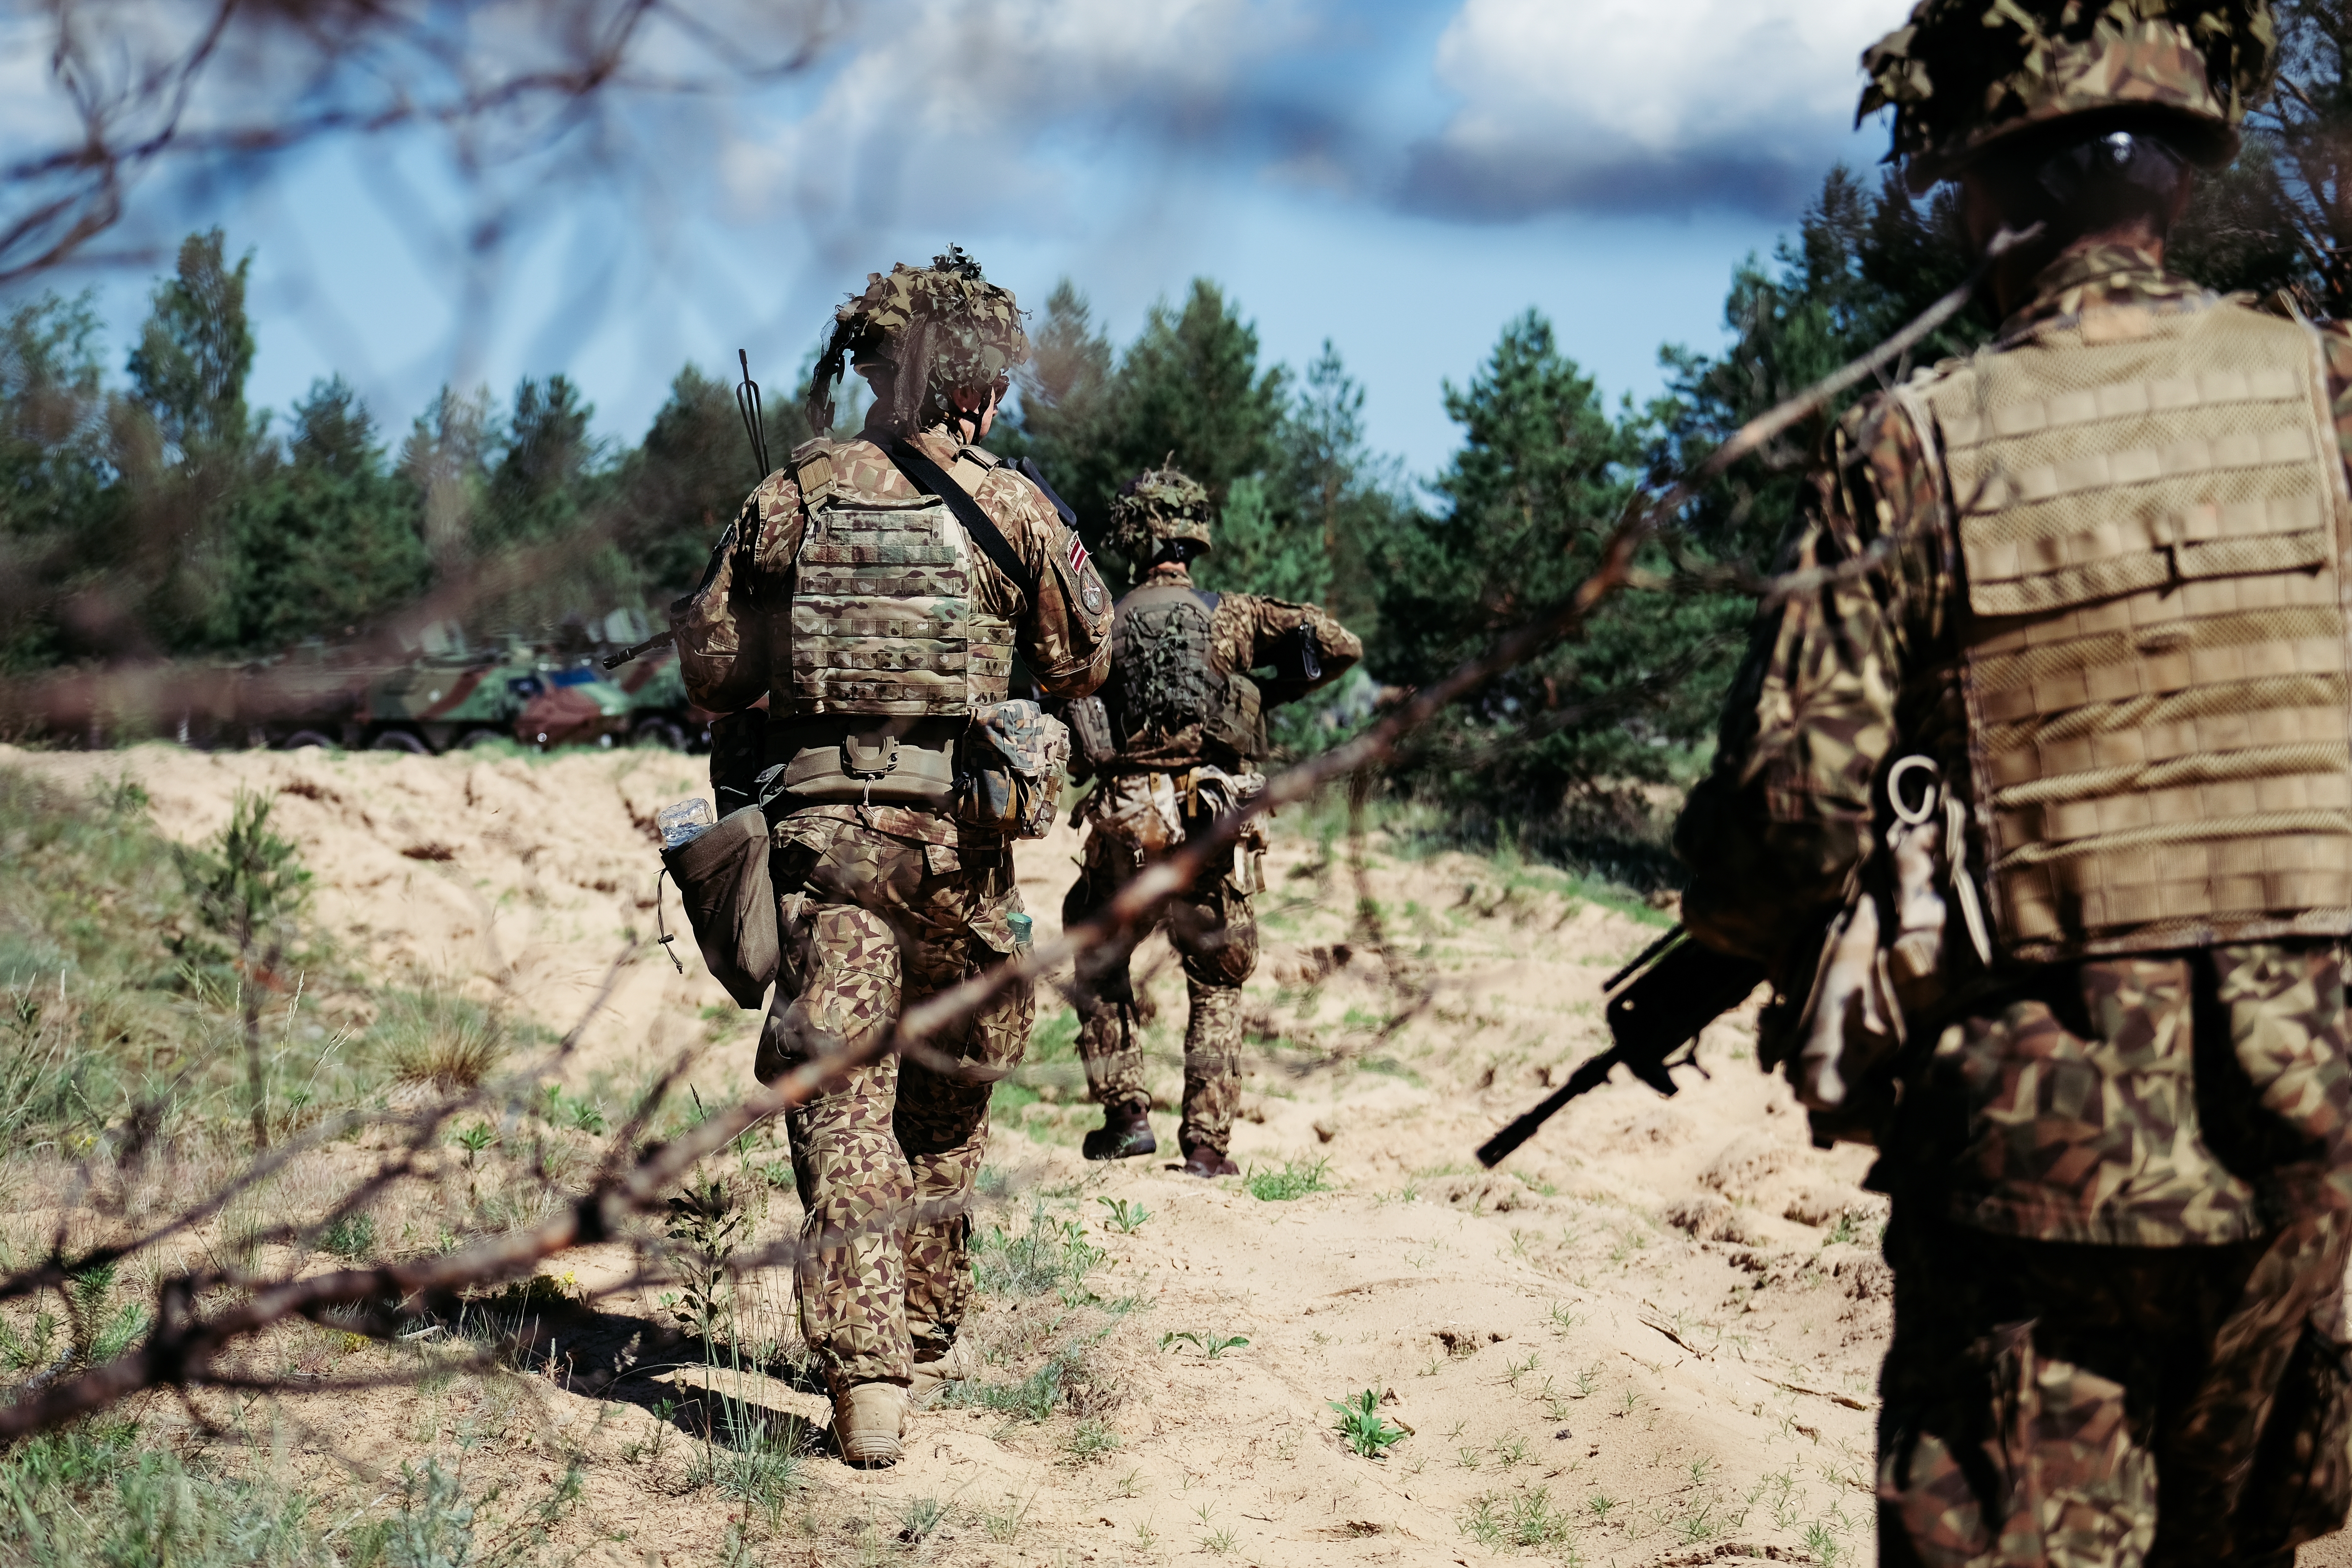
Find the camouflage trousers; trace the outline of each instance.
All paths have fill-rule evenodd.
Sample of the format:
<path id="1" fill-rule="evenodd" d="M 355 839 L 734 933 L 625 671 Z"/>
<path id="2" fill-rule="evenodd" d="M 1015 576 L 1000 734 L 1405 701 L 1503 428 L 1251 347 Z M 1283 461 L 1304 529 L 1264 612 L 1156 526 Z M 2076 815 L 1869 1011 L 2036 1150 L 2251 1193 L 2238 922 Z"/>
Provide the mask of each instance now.
<path id="1" fill-rule="evenodd" d="M 930 1046 L 970 1065 L 958 1075 L 891 1055 L 860 1068 L 786 1116 L 796 1187 L 805 1214 L 796 1278 L 802 1331 L 834 1387 L 874 1380 L 908 1381 L 912 1362 L 942 1356 L 952 1343 L 971 1294 L 969 1202 L 984 1152 L 992 1085 L 1016 1066 L 1033 1026 L 1033 996 L 1019 986 Z M 785 820 L 772 865 L 780 895 L 782 970 L 760 1044 L 754 1071 L 767 1083 L 799 1063 L 890 1026 L 903 1008 L 997 963 L 1013 949 L 1007 916 L 1018 910 L 1008 848 L 975 852 L 927 844 L 810 813 Z"/>
<path id="2" fill-rule="evenodd" d="M 2340 1527 L 2352 1495 L 2347 1458 L 2347 1384 L 2341 1320 L 2347 1227 L 2336 1213 L 2295 1222 L 2261 1240 L 2210 1247 L 2127 1247 L 2022 1240 L 1927 1219 L 1900 1204 L 1885 1246 L 1895 1273 L 1895 1331 L 1883 1377 L 1877 1492 L 1882 1564 L 1949 1568 L 2290 1565 L 2294 1544 Z"/>
<path id="3" fill-rule="evenodd" d="M 1165 905 L 1159 922 L 1085 955 L 1075 980 L 1074 999 L 1080 1016 L 1078 1044 L 1093 1100 L 1107 1108 L 1147 1109 L 1146 1061 L 1136 1031 L 1136 1000 L 1130 967 L 1134 948 L 1159 925 L 1164 925 L 1182 964 L 1190 992 L 1180 1145 L 1227 1152 L 1239 1099 L 1243 985 L 1255 969 L 1258 944 L 1253 905 L 1229 868 Z M 1081 874 L 1064 900 L 1065 927 L 1089 919 L 1143 863 L 1142 853 L 1098 826 L 1087 837 Z"/>

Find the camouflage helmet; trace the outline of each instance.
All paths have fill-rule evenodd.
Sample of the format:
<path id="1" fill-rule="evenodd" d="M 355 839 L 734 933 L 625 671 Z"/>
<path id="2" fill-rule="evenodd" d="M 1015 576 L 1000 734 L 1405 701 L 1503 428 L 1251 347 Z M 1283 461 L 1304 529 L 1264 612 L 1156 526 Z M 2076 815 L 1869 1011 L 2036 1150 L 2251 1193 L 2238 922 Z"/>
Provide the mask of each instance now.
<path id="1" fill-rule="evenodd" d="M 890 364 L 897 370 L 887 419 L 894 427 L 911 431 L 952 414 L 951 393 L 1003 394 L 1012 369 L 1029 359 L 1029 346 L 1013 294 L 986 280 L 978 262 L 954 245 L 925 268 L 896 264 L 888 274 L 869 274 L 867 287 L 839 306 L 811 384 L 808 412 L 812 426 L 822 431 L 833 423 L 831 391 L 847 362 Z"/>
<path id="2" fill-rule="evenodd" d="M 1118 489 L 1110 505 L 1110 543 L 1123 554 L 1139 563 L 1150 559 L 1163 542 L 1180 539 L 1195 541 L 1203 553 L 1213 548 L 1210 527 L 1211 507 L 1209 496 L 1201 485 L 1170 466 L 1139 473 Z"/>
<path id="3" fill-rule="evenodd" d="M 1895 109 L 1890 162 L 1901 159 L 1915 194 L 1958 174 L 1991 146 L 2014 135 L 2080 115 L 2129 113 L 2164 120 L 2163 140 L 2193 163 L 2216 167 L 2236 155 L 2239 122 L 2268 88 L 2279 46 L 2268 0 L 1919 0 L 1905 26 L 1873 45 L 1861 58 L 1870 80 L 1860 100 L 1856 122 L 1883 107 Z"/>

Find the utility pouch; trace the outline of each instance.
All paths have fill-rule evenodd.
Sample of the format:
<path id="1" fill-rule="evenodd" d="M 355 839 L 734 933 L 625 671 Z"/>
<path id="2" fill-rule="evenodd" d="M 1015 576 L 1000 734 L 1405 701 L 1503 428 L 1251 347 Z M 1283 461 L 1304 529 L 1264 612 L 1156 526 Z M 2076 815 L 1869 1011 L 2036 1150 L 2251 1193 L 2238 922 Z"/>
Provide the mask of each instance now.
<path id="1" fill-rule="evenodd" d="M 707 968 L 741 1008 L 757 1009 L 778 971 L 779 945 L 776 902 L 770 868 L 770 830 L 764 810 L 756 801 L 722 817 L 716 826 L 663 854 L 663 861 L 677 889 Z"/>
<path id="2" fill-rule="evenodd" d="M 1948 910 L 1957 901 L 1979 963 L 1990 963 L 1990 938 L 1966 864 L 1966 812 L 1932 758 L 1913 753 L 1897 759 L 1885 775 L 1886 826 L 1850 881 L 1845 907 L 1827 929 L 1809 994 L 1786 1045 L 1788 1076 L 1800 1101 L 1814 1115 L 1817 1133 L 1831 1128 L 1838 1137 L 1859 1137 L 1892 1091 L 1886 1073 L 1906 1040 L 1906 1016 L 1931 1008 L 1949 989 L 1946 961 Z"/>
<path id="3" fill-rule="evenodd" d="M 1212 703 L 1202 727 L 1205 734 L 1244 758 L 1260 758 L 1266 752 L 1261 690 L 1255 680 L 1237 673 L 1226 673 L 1223 678 L 1225 684 L 1224 700 Z"/>
<path id="4" fill-rule="evenodd" d="M 1072 701 L 1068 706 L 1069 726 L 1080 753 L 1090 765 L 1098 768 L 1116 759 L 1118 753 L 1107 707 L 1100 696 L 1091 695 Z"/>
<path id="5" fill-rule="evenodd" d="M 1013 699 L 977 710 L 965 736 L 956 791 L 956 820 L 992 834 L 1031 838 L 1045 837 L 1055 819 L 1069 758 L 1069 730 L 1032 700 Z"/>

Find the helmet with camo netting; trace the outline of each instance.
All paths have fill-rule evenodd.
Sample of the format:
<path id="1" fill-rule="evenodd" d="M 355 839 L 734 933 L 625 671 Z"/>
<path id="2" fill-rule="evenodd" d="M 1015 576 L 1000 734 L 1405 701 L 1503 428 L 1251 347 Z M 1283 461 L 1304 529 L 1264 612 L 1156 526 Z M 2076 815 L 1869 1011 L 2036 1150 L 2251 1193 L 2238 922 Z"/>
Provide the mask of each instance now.
<path id="1" fill-rule="evenodd" d="M 1961 172 L 1992 146 L 2065 119 L 2094 114 L 2155 122 L 2163 140 L 2192 163 L 2216 167 L 2234 157 L 2241 139 L 2236 126 L 2269 87 L 2279 46 L 2268 0 L 1919 0 L 1906 25 L 1872 45 L 1861 61 L 1871 80 L 1861 98 L 1856 121 L 1882 108 L 1895 109 L 1890 161 L 1902 160 L 1915 193 Z"/>
<path id="2" fill-rule="evenodd" d="M 811 426 L 821 431 L 831 426 L 834 411 L 831 391 L 847 362 L 892 365 L 891 405 L 883 411 L 891 427 L 910 432 L 952 416 L 954 393 L 1003 395 L 1013 368 L 1028 360 L 1031 351 L 1013 292 L 987 281 L 978 262 L 953 245 L 925 268 L 896 264 L 888 274 L 869 274 L 867 288 L 841 305 L 813 378 L 808 410 Z"/>
<path id="3" fill-rule="evenodd" d="M 1212 549 L 1210 500 L 1203 487 L 1171 466 L 1139 474 L 1120 488 L 1110 504 L 1109 543 L 1121 553 L 1138 563 L 1151 559 L 1160 543 L 1172 540 L 1196 541 L 1202 553 Z"/>

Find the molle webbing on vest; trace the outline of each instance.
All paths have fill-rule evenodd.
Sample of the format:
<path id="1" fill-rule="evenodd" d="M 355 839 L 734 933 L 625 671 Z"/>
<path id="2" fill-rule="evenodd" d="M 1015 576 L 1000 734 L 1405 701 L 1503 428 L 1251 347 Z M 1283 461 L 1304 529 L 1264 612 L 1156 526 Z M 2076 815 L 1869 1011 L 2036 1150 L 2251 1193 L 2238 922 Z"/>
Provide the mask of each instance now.
<path id="1" fill-rule="evenodd" d="M 1999 937 L 2004 952 L 2032 960 L 2352 930 L 2352 725 L 2341 564 L 2348 505 L 2316 343 L 2307 328 L 2218 302 L 2179 313 L 2087 313 L 1958 365 L 1926 388 L 1952 501 L 1971 616 L 1963 636 L 1976 802 Z"/>
<path id="2" fill-rule="evenodd" d="M 936 499 L 888 501 L 829 494 L 812 507 L 798 557 L 790 618 L 793 714 L 960 715 L 1004 698 L 1012 662 L 1011 627 L 973 605 L 972 552 L 968 538 L 948 506 Z"/>

